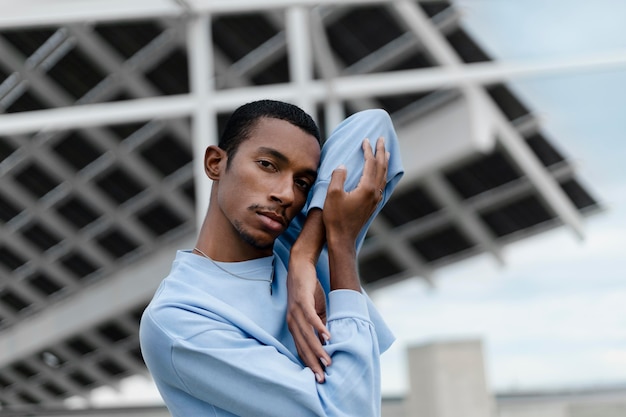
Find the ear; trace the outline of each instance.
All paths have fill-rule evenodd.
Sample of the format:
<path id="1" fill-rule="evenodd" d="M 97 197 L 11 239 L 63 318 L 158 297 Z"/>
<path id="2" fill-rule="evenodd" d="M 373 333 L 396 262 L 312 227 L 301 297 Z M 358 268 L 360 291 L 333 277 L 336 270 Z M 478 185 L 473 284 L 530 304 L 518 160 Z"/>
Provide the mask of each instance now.
<path id="1" fill-rule="evenodd" d="M 213 145 L 206 148 L 205 155 L 204 164 L 205 172 L 211 180 L 219 180 L 222 173 L 226 166 L 227 159 L 227 155 L 225 151 L 217 146 Z"/>

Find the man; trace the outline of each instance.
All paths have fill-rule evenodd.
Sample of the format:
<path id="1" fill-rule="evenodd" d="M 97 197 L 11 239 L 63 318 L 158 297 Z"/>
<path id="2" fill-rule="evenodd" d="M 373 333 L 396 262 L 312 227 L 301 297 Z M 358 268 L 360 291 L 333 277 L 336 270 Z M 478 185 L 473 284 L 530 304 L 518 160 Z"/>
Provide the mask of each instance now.
<path id="1" fill-rule="evenodd" d="M 164 280 L 142 318 L 140 337 L 143 356 L 173 417 L 228 416 L 380 416 L 380 381 L 379 354 L 393 342 L 393 337 L 361 288 L 356 268 L 356 256 L 369 224 L 387 199 L 402 174 L 395 134 L 388 115 L 380 109 L 358 113 L 342 123 L 320 149 L 318 129 L 312 119 L 295 105 L 267 100 L 245 104 L 233 113 L 217 146 L 208 147 L 205 156 L 205 172 L 213 181 L 209 207 L 194 250 L 179 252 L 168 277 Z M 373 150 L 366 137 L 380 137 Z"/>

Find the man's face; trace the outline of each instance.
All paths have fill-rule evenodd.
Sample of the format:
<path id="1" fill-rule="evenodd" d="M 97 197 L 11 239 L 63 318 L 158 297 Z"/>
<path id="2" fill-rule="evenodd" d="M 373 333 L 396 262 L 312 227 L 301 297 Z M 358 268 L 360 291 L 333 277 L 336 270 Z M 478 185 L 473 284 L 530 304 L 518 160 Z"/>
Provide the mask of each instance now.
<path id="1" fill-rule="evenodd" d="M 286 121 L 272 118 L 261 118 L 257 122 L 249 138 L 243 141 L 220 178 L 218 185 L 218 204 L 223 215 L 230 224 L 223 232 L 230 233 L 246 252 L 252 249 L 253 254 L 264 255 L 271 254 L 274 241 L 287 227 L 306 202 L 309 189 L 314 183 L 320 158 L 320 147 L 315 137 Z"/>

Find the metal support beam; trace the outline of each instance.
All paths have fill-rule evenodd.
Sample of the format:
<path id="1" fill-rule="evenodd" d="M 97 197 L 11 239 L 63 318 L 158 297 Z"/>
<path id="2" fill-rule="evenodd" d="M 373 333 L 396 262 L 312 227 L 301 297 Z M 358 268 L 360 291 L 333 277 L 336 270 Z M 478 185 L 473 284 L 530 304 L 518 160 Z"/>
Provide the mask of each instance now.
<path id="1" fill-rule="evenodd" d="M 63 302 L 48 307 L 45 312 L 22 321 L 19 326 L 14 326 L 4 330 L 0 339 L 0 368 L 14 361 L 42 350 L 71 336 L 82 332 L 121 312 L 135 308 L 140 300 L 149 300 L 156 288 L 164 277 L 164 272 L 169 270 L 173 256 L 178 248 L 193 246 L 192 239 L 187 238 L 183 241 L 174 242 L 161 248 L 152 255 L 126 268 L 121 272 L 86 288 L 82 292 Z"/>
<path id="2" fill-rule="evenodd" d="M 399 236 L 385 219 L 379 216 L 372 223 L 370 227 L 375 236 L 375 245 L 371 245 L 365 244 L 361 251 L 361 256 L 365 256 L 370 252 L 374 250 L 374 246 L 377 248 L 392 248 L 392 250 L 385 250 L 384 253 L 391 258 L 405 269 L 400 275 L 400 279 L 392 280 L 396 282 L 402 279 L 413 277 L 421 277 L 432 287 L 434 287 L 433 274 L 432 270 L 421 257 L 421 256 L 412 249 L 406 239 Z M 369 287 L 374 288 L 380 286 L 375 283 Z M 388 285 L 386 280 L 385 285 Z"/>
<path id="3" fill-rule="evenodd" d="M 382 95 L 405 94 L 442 88 L 460 87 L 469 84 L 489 84 L 519 78 L 543 76 L 558 73 L 626 69 L 626 53 L 622 51 L 581 59 L 515 63 L 489 62 L 463 65 L 460 72 L 440 67 L 373 74 L 338 77 L 332 81 L 333 92 L 338 99 L 352 99 Z M 107 103 L 102 103 L 0 115 L 0 133 L 4 135 L 27 133 L 43 129 L 56 130 L 90 127 L 109 124 L 120 124 L 157 118 L 167 119 L 188 116 L 194 113 L 197 104 L 195 98 L 190 95 L 176 95 Z M 298 99 L 291 83 L 221 90 L 212 92 L 210 102 L 214 111 L 230 111 L 246 101 L 271 97 L 276 99 L 292 101 Z M 329 92 L 328 81 L 314 79 L 309 85 L 311 99 L 323 103 Z"/>
<path id="4" fill-rule="evenodd" d="M 196 202 L 196 223 L 199 230 L 204 218 L 208 207 L 212 183 L 207 178 L 204 167 L 204 159 L 206 148 L 212 144 L 217 144 L 217 127 L 216 114 L 210 98 L 214 89 L 213 62 L 210 22 L 209 16 L 200 16 L 191 18 L 188 27 L 188 42 L 189 48 L 191 97 L 193 97 L 192 122 L 192 147 L 194 159 L 194 171 Z"/>
<path id="5" fill-rule="evenodd" d="M 510 124 L 503 113 L 483 89 L 476 83 L 468 79 L 461 86 L 465 88 L 481 102 L 487 110 L 496 131 L 496 136 L 504 148 L 518 165 L 533 184 L 543 199 L 557 216 L 572 229 L 575 235 L 580 238 L 584 236 L 581 216 L 576 207 L 556 181 L 552 178 L 525 141 Z M 406 0 L 393 3 L 396 11 L 405 21 L 410 28 L 422 41 L 426 49 L 438 63 L 444 66 L 444 70 L 450 72 L 452 78 L 458 78 L 463 79 L 467 68 L 451 46 L 426 15 L 416 4 Z M 544 66 L 544 74 L 551 72 L 555 67 Z M 583 60 L 577 64 L 584 66 L 590 64 L 591 60 Z"/>
<path id="6" fill-rule="evenodd" d="M 286 10 L 286 30 L 290 77 L 296 96 L 294 103 L 298 105 L 309 114 L 315 114 L 315 101 L 310 97 L 309 90 L 309 85 L 313 78 L 312 63 L 312 47 L 309 38 L 310 31 L 309 26 L 309 11 L 303 7 L 292 7 Z"/>
<path id="7" fill-rule="evenodd" d="M 311 7 L 319 5 L 338 5 L 337 0 L 185 0 L 185 6 L 174 0 L 111 0 L 95 2 L 78 2 L 74 0 L 56 0 L 52 2 L 23 0 L 19 2 L 13 2 L 10 7 L 5 7 L 0 17 L 0 28 L 51 26 L 90 21 L 101 22 L 146 19 L 172 18 L 187 15 L 229 14 L 256 11 L 263 11 L 293 7 Z M 377 4 L 386 3 L 390 0 L 341 0 L 341 6 Z M 423 1 L 434 2 L 441 0 L 419 0 Z"/>
<path id="8" fill-rule="evenodd" d="M 339 4 L 342 6 L 382 4 L 390 2 L 387 0 L 343 0 L 339 2 L 336 0 L 266 0 L 262 1 L 254 0 L 186 0 L 193 10 L 198 13 L 224 14 L 248 12 L 253 11 L 264 11 L 276 9 L 284 9 L 292 7 L 304 7 L 323 6 L 330 5 L 335 6 Z M 442 0 L 421 0 L 420 1 L 438 2 Z"/>
<path id="9" fill-rule="evenodd" d="M 340 101 L 335 95 L 331 80 L 336 78 L 340 75 L 339 65 L 332 51 L 325 29 L 322 13 L 322 8 L 318 7 L 312 11 L 310 16 L 312 49 L 314 57 L 314 64 L 323 79 L 328 82 L 327 97 L 324 103 L 324 109 L 326 125 L 326 136 L 330 136 L 333 130 L 346 116 Z"/>
<path id="10" fill-rule="evenodd" d="M 89 21 L 117 21 L 135 19 L 151 19 L 179 16 L 185 11 L 174 1 L 168 0 L 137 0 L 133 1 L 117 0 L 78 2 L 71 0 L 56 0 L 54 2 L 23 0 L 3 6 L 3 11 L 0 15 L 0 28 L 18 28 L 61 25 Z"/>
<path id="11" fill-rule="evenodd" d="M 55 108 L 17 113 L 0 115 L 0 131 L 2 135 L 22 134 L 42 130 L 52 131 L 88 128 L 96 126 L 122 124 L 158 118 L 168 119 L 189 116 L 194 108 L 194 102 L 189 95 L 177 95 L 164 97 L 140 99 L 109 103 L 89 104 L 77 106 Z"/>
<path id="12" fill-rule="evenodd" d="M 524 140 L 503 115 L 499 114 L 496 119 L 496 128 L 499 141 L 507 153 L 514 156 L 514 160 L 533 184 L 543 199 L 560 218 L 567 225 L 571 228 L 574 233 L 579 239 L 583 239 L 585 235 L 582 217 L 576 207 L 553 177 L 549 175 L 546 169 Z"/>
<path id="13" fill-rule="evenodd" d="M 424 183 L 430 193 L 434 196 L 438 203 L 448 211 L 451 217 L 451 221 L 456 223 L 461 229 L 469 240 L 475 242 L 482 247 L 483 250 L 492 254 L 501 266 L 504 264 L 502 252 L 493 235 L 479 218 L 475 212 L 464 206 L 461 200 L 448 183 L 442 177 L 441 173 L 437 172 L 433 172 L 426 175 L 424 179 Z"/>

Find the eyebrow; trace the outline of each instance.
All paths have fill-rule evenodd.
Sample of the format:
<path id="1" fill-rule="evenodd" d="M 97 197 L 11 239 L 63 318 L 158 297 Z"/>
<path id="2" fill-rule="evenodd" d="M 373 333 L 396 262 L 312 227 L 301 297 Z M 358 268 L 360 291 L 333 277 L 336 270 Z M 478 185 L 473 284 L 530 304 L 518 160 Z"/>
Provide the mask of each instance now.
<path id="1" fill-rule="evenodd" d="M 290 161 L 288 157 L 275 149 L 267 147 L 259 147 L 258 150 L 259 152 L 271 155 L 283 163 L 289 163 Z M 305 169 L 304 173 L 313 177 L 314 179 L 317 175 L 317 170 L 309 169 Z"/>

